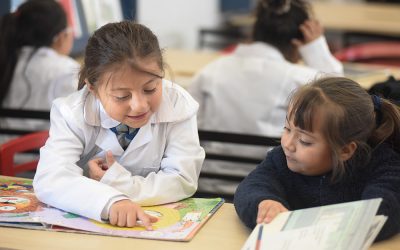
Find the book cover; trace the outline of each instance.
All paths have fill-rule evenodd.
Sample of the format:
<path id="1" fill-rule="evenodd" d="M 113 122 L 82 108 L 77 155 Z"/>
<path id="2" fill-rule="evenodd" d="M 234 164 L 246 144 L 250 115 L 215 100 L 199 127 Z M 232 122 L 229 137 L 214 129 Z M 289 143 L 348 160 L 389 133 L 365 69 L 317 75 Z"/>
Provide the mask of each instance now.
<path id="1" fill-rule="evenodd" d="M 157 222 L 152 224 L 154 231 L 148 231 L 140 226 L 129 228 L 115 226 L 90 219 L 58 209 L 49 206 L 37 200 L 32 187 L 32 180 L 16 178 L 0 178 L 0 226 L 17 227 L 35 229 L 42 229 L 58 231 L 67 231 L 105 235 L 128 237 L 178 241 L 189 241 L 225 201 L 221 198 L 189 198 L 178 202 L 155 206 L 143 207 L 144 211 L 149 214 L 158 218 Z"/>

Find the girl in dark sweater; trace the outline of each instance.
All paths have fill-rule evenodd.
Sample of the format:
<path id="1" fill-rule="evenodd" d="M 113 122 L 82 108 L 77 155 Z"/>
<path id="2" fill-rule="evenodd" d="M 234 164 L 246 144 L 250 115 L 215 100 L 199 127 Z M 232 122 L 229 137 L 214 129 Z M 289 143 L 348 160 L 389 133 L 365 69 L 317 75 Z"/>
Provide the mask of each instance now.
<path id="1" fill-rule="evenodd" d="M 270 152 L 265 159 L 238 187 L 234 200 L 236 210 L 240 218 L 247 226 L 252 228 L 258 223 L 268 223 L 281 212 L 286 211 L 379 197 L 383 199 L 377 214 L 388 215 L 388 219 L 376 240 L 388 238 L 400 231 L 400 109 L 388 101 L 376 96 L 371 96 L 354 81 L 339 77 L 322 78 L 300 88 L 291 96 L 285 125 L 281 140 L 281 145 Z"/>

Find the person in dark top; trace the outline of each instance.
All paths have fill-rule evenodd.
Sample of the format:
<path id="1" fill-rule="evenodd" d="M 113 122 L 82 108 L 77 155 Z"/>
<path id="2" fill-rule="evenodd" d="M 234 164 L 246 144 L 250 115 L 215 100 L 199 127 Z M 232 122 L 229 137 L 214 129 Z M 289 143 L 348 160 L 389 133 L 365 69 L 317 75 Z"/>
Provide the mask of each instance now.
<path id="1" fill-rule="evenodd" d="M 386 239 L 400 231 L 400 109 L 390 102 L 377 96 L 371 96 L 354 81 L 340 77 L 330 77 L 319 79 L 296 90 L 289 99 L 288 111 L 280 146 L 269 152 L 265 160 L 242 181 L 235 193 L 234 202 L 235 208 L 240 218 L 248 227 L 253 228 L 258 223 L 268 223 L 280 212 L 366 199 L 383 198 L 378 213 L 389 217 L 376 240 Z"/>

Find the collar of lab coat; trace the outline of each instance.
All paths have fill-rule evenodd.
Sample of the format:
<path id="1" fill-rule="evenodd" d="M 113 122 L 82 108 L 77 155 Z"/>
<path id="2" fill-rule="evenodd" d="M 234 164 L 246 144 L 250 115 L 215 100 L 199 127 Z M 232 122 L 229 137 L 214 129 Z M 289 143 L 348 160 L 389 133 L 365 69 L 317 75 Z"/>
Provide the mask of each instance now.
<path id="1" fill-rule="evenodd" d="M 266 43 L 260 42 L 254 42 L 250 44 L 239 44 L 235 51 L 234 52 L 235 55 L 249 57 L 259 57 L 265 59 L 269 59 L 277 61 L 286 61 L 286 60 L 281 52 L 276 48 Z"/>
<path id="2" fill-rule="evenodd" d="M 152 134 L 151 125 L 154 124 L 168 122 L 178 122 L 190 118 L 197 112 L 198 106 L 197 102 L 184 90 L 178 85 L 166 80 L 163 80 L 162 85 L 163 91 L 162 100 L 158 111 L 153 114 L 148 123 L 141 127 L 135 138 L 130 144 L 127 150 L 132 150 L 141 146 L 149 142 L 152 138 Z M 109 128 L 117 126 L 120 123 L 109 116 L 105 111 L 100 101 L 85 88 L 84 114 L 84 118 L 86 123 L 92 126 L 99 126 L 106 129 L 100 129 L 100 131 L 95 144 L 105 150 L 112 150 L 114 155 L 122 155 L 124 152 L 115 136 L 111 136 L 112 131 Z"/>

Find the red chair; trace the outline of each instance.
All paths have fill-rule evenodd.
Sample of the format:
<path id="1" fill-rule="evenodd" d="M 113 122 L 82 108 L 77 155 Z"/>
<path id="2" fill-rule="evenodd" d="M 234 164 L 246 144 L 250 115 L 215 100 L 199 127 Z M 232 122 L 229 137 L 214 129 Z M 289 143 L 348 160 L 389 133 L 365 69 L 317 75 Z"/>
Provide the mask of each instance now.
<path id="1" fill-rule="evenodd" d="M 369 43 L 356 44 L 344 49 L 339 51 L 334 54 L 337 59 L 341 61 L 348 62 L 358 62 L 376 64 L 400 66 L 400 42 L 367 42 Z"/>
<path id="2" fill-rule="evenodd" d="M 11 140 L 1 145 L 0 146 L 0 174 L 8 176 L 14 176 L 18 173 L 26 171 L 35 170 L 37 166 L 38 160 L 34 160 L 19 164 L 14 163 L 14 158 L 15 154 L 37 149 L 43 146 L 49 136 L 49 132 L 47 130 L 45 131 L 36 132 L 28 134 L 22 136 Z"/>

